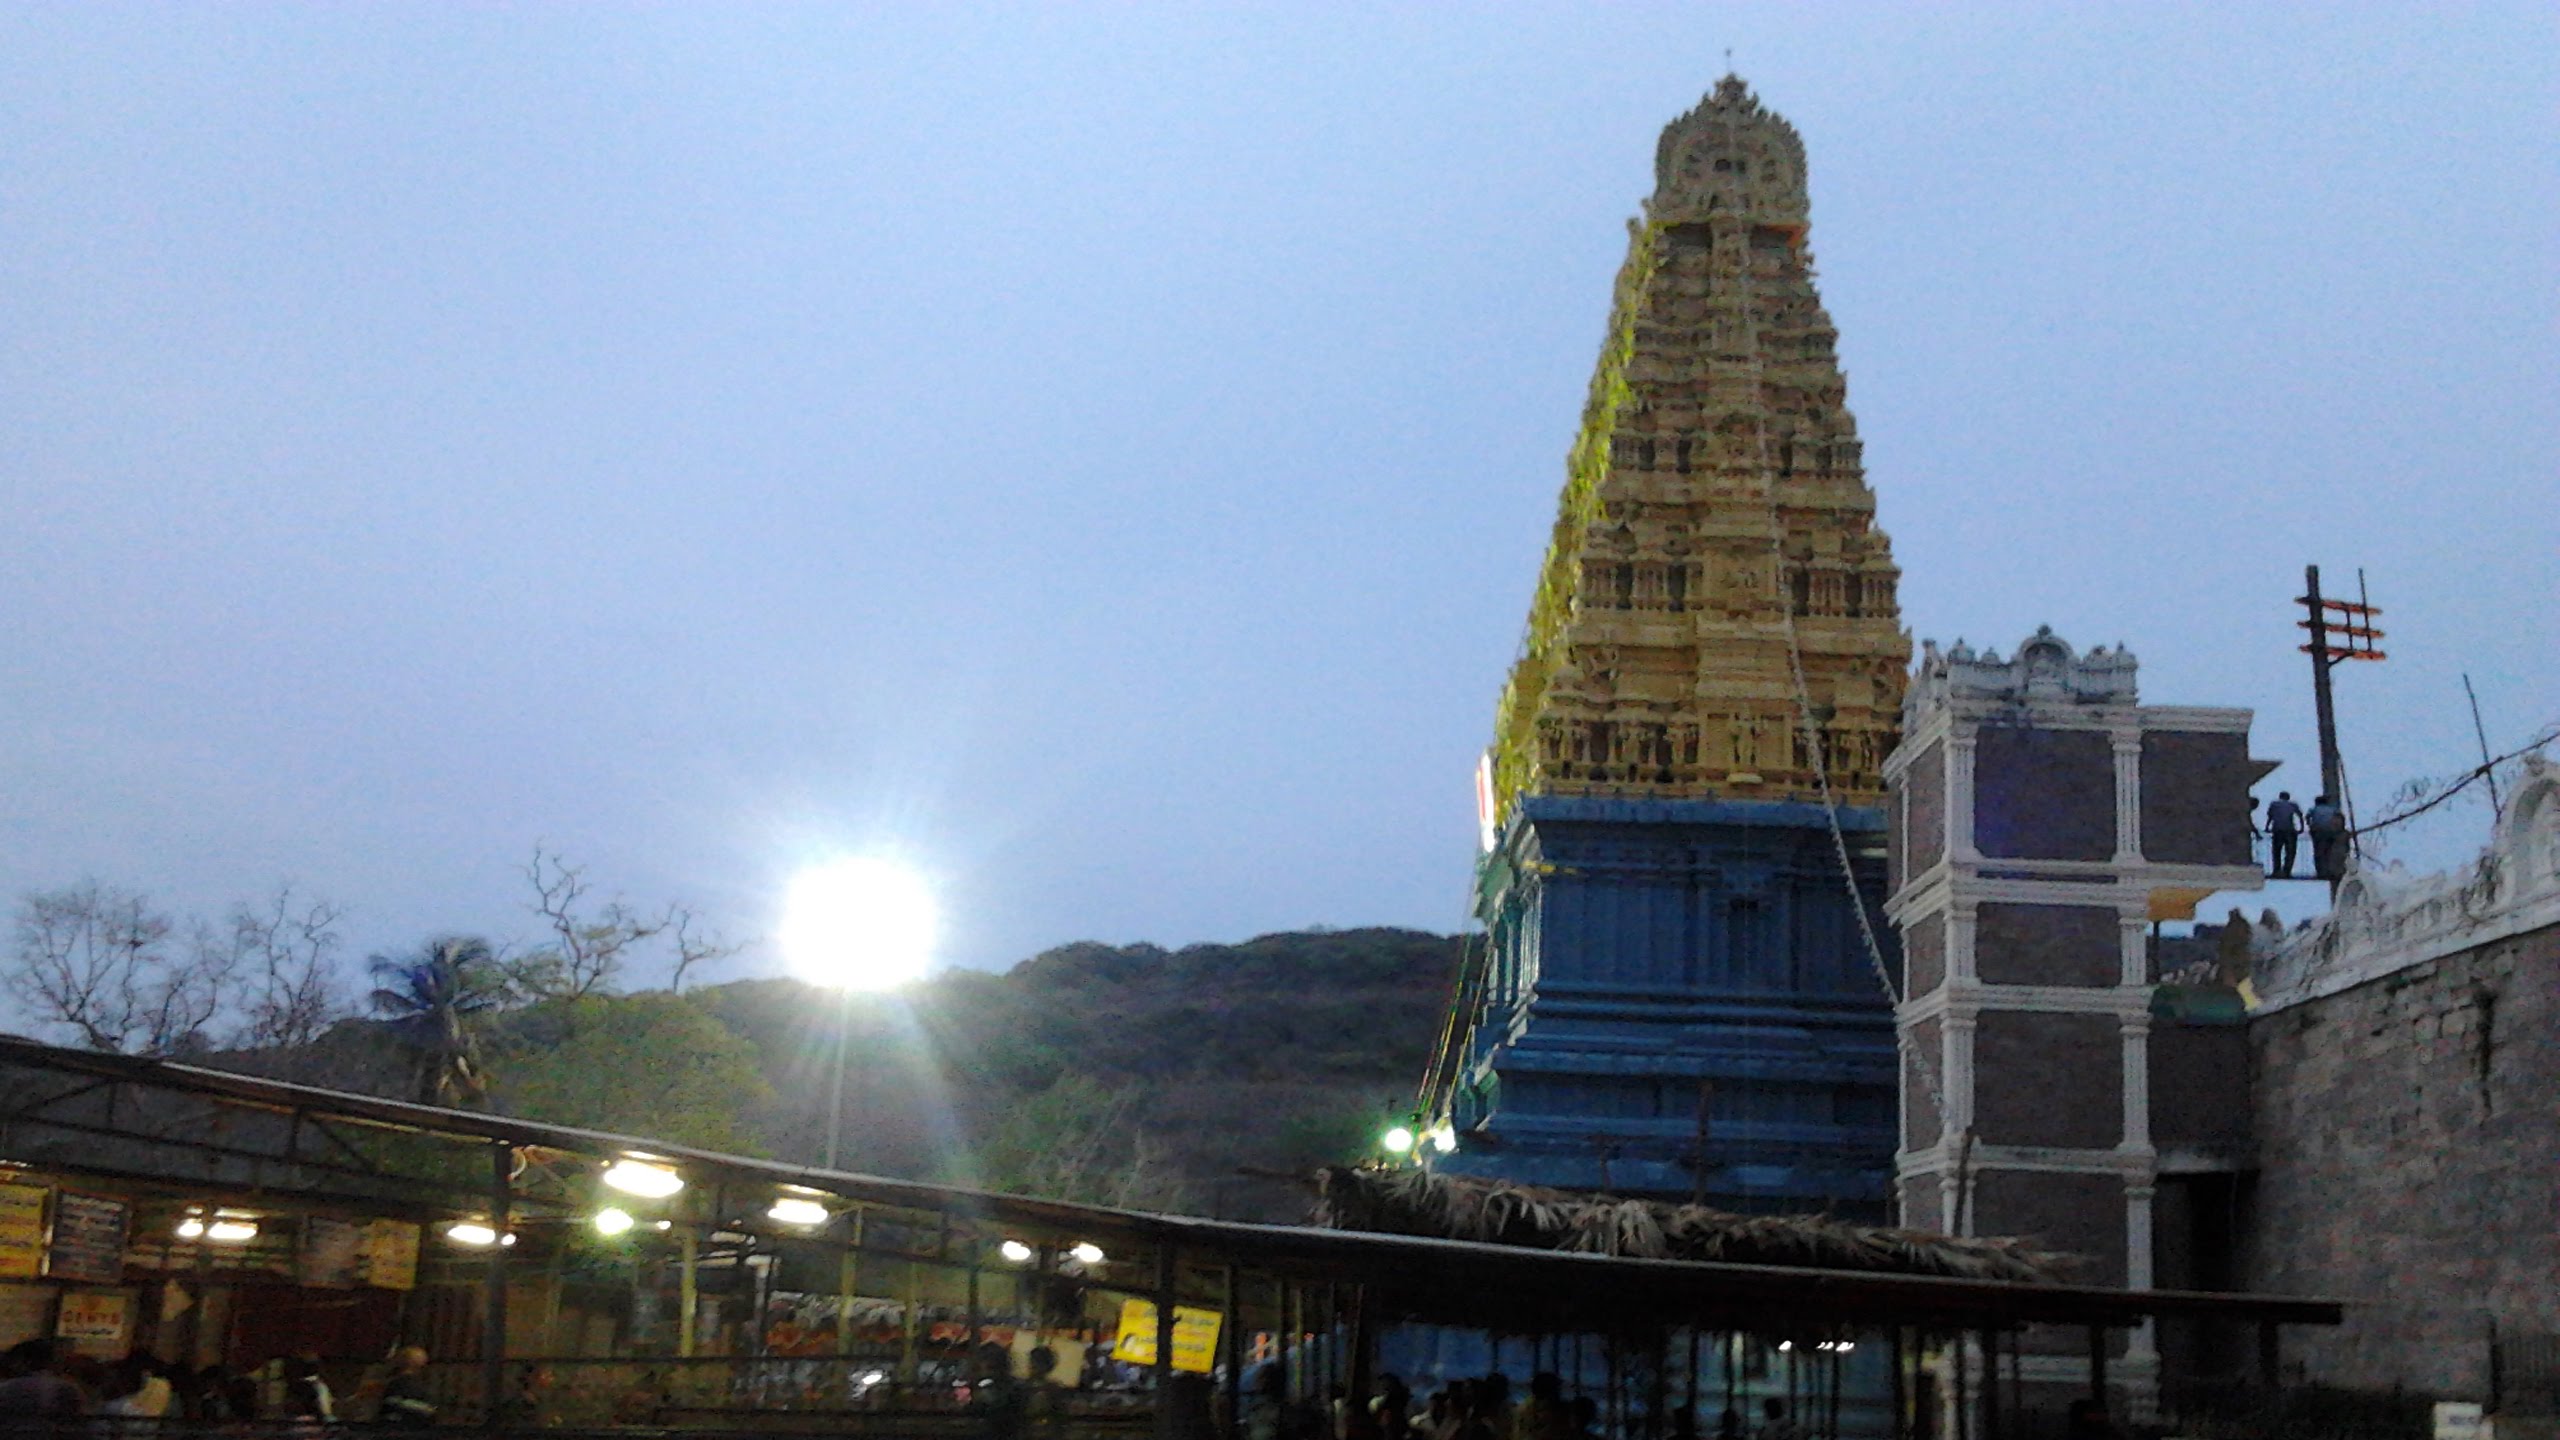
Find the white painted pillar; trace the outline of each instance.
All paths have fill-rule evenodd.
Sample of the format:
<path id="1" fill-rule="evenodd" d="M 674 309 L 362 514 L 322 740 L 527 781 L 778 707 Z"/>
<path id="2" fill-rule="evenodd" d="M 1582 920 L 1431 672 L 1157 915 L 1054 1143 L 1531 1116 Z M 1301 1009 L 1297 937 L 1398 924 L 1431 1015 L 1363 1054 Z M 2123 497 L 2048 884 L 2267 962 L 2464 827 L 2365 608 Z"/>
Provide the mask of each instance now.
<path id="1" fill-rule="evenodd" d="M 2116 808 L 2115 863 L 2122 865 L 2139 863 L 2141 856 L 2141 798 L 2140 775 L 2141 738 L 2139 730 L 2114 732 L 2112 736 Z"/>
<path id="2" fill-rule="evenodd" d="M 1945 780 L 1947 839 L 1946 849 L 1951 861 L 1961 864 L 1980 860 L 1974 837 L 1975 736 L 1969 729 L 1951 728 L 1947 736 Z"/>
<path id="3" fill-rule="evenodd" d="M 2148 1015 L 2125 1018 L 2122 1028 L 2123 1151 L 2148 1154 L 2152 1144 L 2148 1124 L 2148 1040 L 2151 1026 Z"/>

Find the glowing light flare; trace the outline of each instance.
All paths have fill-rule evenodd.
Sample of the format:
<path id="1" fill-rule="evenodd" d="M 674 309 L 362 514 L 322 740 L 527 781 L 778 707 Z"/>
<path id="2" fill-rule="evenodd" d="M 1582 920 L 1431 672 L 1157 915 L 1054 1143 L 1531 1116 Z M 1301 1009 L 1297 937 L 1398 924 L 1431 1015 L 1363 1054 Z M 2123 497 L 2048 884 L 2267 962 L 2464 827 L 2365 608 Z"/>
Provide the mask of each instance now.
<path id="1" fill-rule="evenodd" d="M 923 977 L 938 939 L 939 909 L 925 880 L 908 866 L 880 857 L 849 857 L 811 867 L 792 878 L 779 935 L 785 957 L 796 972 L 815 983 L 851 990 L 886 991 Z"/>
<path id="2" fill-rule="evenodd" d="M 1018 1265 L 1030 1262 L 1034 1257 L 1034 1252 L 1031 1246 L 1019 1240 L 1007 1239 L 1000 1244 L 999 1253 L 1003 1259 L 1010 1263 Z"/>
<path id="3" fill-rule="evenodd" d="M 1452 1127 L 1444 1124 L 1430 1132 L 1430 1141 L 1435 1151 L 1441 1154 L 1454 1153 L 1458 1147 L 1458 1136 Z"/>
<path id="4" fill-rule="evenodd" d="M 616 1162 L 604 1171 L 602 1178 L 607 1185 L 632 1195 L 652 1199 L 666 1198 L 682 1190 L 685 1181 L 672 1168 L 636 1158 L 626 1158 Z"/>
<path id="5" fill-rule="evenodd" d="M 485 1247 L 498 1242 L 500 1237 L 493 1227 L 479 1221 L 464 1221 L 449 1226 L 445 1232 L 446 1238 L 453 1243 L 473 1247 Z M 514 1237 L 510 1234 L 506 1238 L 511 1244 Z"/>
<path id="6" fill-rule="evenodd" d="M 1412 1129 L 1403 1125 L 1397 1125 L 1387 1130 L 1381 1138 L 1382 1146 L 1391 1154 L 1402 1155 L 1411 1152 L 1416 1142 L 1416 1137 Z"/>
<path id="7" fill-rule="evenodd" d="M 796 1196 L 784 1196 L 775 1200 L 766 1213 L 768 1217 L 780 1223 L 798 1226 L 814 1226 L 826 1223 L 830 1214 L 826 1206 L 818 1200 Z"/>
<path id="8" fill-rule="evenodd" d="M 602 1235 L 609 1237 L 618 1236 L 631 1230 L 636 1222 L 628 1212 L 616 1207 L 607 1207 L 597 1212 L 592 1219 L 593 1226 Z"/>
<path id="9" fill-rule="evenodd" d="M 1078 1243 L 1070 1249 L 1070 1257 L 1081 1265 L 1090 1266 L 1099 1265 L 1107 1258 L 1101 1246 L 1088 1241 Z"/>
<path id="10" fill-rule="evenodd" d="M 256 1221 L 236 1216 L 216 1215 L 209 1220 L 201 1214 L 190 1214 L 181 1218 L 174 1230 L 180 1239 L 203 1240 L 226 1244 L 242 1244 L 254 1239 L 260 1232 Z"/>

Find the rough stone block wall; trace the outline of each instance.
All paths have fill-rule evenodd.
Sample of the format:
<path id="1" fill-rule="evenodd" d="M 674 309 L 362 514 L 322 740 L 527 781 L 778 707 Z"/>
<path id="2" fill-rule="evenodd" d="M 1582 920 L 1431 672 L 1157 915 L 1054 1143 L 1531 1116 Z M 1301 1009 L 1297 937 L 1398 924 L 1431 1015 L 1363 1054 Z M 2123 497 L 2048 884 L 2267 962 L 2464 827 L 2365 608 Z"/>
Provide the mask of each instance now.
<path id="1" fill-rule="evenodd" d="M 2235 733 L 2156 731 L 2143 734 L 2141 759 L 2141 844 L 2144 857 L 2153 861 L 2224 865 L 2251 864 L 2248 795 L 2255 774 L 2247 753 L 2247 735 Z"/>
<path id="2" fill-rule="evenodd" d="M 2123 1072 L 2121 1026 L 2114 1018 L 2101 1015 L 1983 1011 L 1975 1033 L 1975 1074 L 1984 1078 L 1975 1091 L 1976 1135 L 1982 1143 L 1998 1145 L 2114 1149 L 2123 1136 Z"/>
<path id="3" fill-rule="evenodd" d="M 2089 906 L 2056 906 L 1985 902 L 1977 908 L 1975 956 L 1976 976 L 1987 984 L 2099 987 L 2117 986 L 2122 976 L 2118 916 L 2113 909 Z"/>
<path id="4" fill-rule="evenodd" d="M 1977 733 L 1975 766 L 1974 841 L 1983 857 L 2008 859 L 2107 860 L 2115 854 L 2115 784 L 2112 740 L 2104 732 L 1985 726 Z"/>
<path id="5" fill-rule="evenodd" d="M 2554 1213 L 2560 1154 L 2560 927 L 2549 927 L 2430 961 L 2258 1019 L 2249 1026 L 2257 1084 L 2260 1167 L 2241 1266 L 2251 1288 L 2356 1301 L 2343 1328 L 2294 1332 L 2287 1345 L 2312 1378 L 2369 1389 L 2395 1386 L 2462 1400 L 2489 1398 L 2491 1324 L 2507 1335 L 2560 1334 L 2560 1213 Z"/>

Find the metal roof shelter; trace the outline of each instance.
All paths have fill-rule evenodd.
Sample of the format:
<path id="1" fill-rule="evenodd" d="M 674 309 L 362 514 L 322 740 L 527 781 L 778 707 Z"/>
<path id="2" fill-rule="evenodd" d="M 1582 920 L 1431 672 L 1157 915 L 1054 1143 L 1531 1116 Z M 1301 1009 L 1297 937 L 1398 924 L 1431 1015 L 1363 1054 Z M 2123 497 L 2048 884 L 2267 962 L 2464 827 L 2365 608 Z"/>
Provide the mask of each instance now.
<path id="1" fill-rule="evenodd" d="M 1362 1326 L 1407 1321 L 1525 1335 L 1711 1328 L 1773 1335 L 1878 1331 L 1984 1335 L 2035 1325 L 2085 1327 L 2092 1337 L 2160 1315 L 2207 1313 L 2257 1325 L 2267 1346 L 2279 1324 L 2338 1324 L 2343 1308 L 2334 1301 L 1994 1282 L 1882 1273 L 1628 1259 L 1434 1239 L 1150 1214 L 946 1187 L 691 1149 L 648 1139 L 387 1100 L 171 1062 L 59 1048 L 0 1036 L 0 1163 L 120 1185 L 135 1196 L 269 1207 L 276 1214 L 336 1208 L 427 1222 L 479 1219 L 501 1232 L 583 1224 L 600 1202 L 599 1174 L 614 1161 L 639 1157 L 678 1172 L 687 1187 L 662 1226 L 691 1256 L 694 1237 L 754 1235 L 832 1243 L 853 1264 L 883 1262 L 966 1273 L 973 1320 L 981 1272 L 1004 1273 L 989 1249 L 1009 1240 L 1035 1248 L 1042 1268 L 1080 1242 L 1099 1246 L 1109 1258 L 1077 1277 L 1087 1288 L 1158 1300 L 1157 1375 L 1169 1378 L 1176 1302 L 1271 1318 L 1356 1314 Z M 506 1342 L 509 1248 L 485 1248 L 484 1414 L 498 1413 Z M 781 1192 L 818 1199 L 831 1215 L 823 1226 L 786 1226 L 761 1212 Z M 1221 1335 L 1230 1394 L 1242 1373 L 1241 1322 Z M 1355 1358 L 1348 1379 L 1366 1381 Z"/>

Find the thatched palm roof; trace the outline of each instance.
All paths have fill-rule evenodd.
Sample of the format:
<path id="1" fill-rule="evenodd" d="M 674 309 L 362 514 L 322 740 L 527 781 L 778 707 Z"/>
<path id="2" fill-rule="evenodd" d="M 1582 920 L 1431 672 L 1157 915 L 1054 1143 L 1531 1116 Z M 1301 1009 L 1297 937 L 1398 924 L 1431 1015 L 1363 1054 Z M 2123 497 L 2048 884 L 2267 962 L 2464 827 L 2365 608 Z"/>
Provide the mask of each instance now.
<path id="1" fill-rule="evenodd" d="M 1328 1228 L 1453 1239 L 1636 1258 L 1739 1263 L 2026 1282 L 2061 1281 L 2073 1266 L 2070 1257 L 2037 1249 L 2025 1240 L 2005 1237 L 1964 1238 L 1815 1217 L 1744 1215 L 1701 1207 L 1539 1187 L 1486 1178 L 1442 1175 L 1412 1167 L 1386 1169 L 1342 1167 L 1317 1171 L 1317 1223 Z"/>

